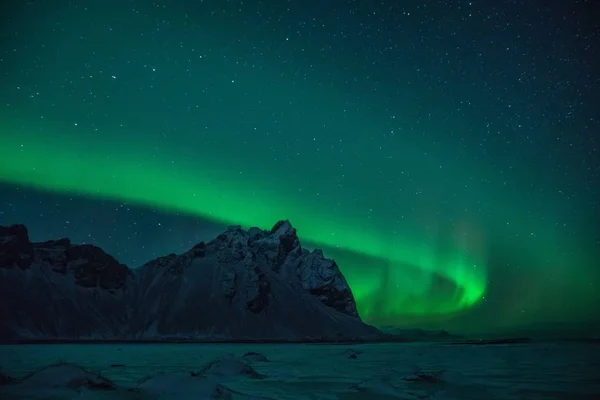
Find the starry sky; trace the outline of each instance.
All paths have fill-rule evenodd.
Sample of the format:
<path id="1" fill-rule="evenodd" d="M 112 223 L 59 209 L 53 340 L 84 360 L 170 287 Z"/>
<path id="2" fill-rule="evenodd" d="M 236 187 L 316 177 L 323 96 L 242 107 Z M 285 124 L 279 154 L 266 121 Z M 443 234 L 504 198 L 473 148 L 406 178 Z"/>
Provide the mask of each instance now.
<path id="1" fill-rule="evenodd" d="M 419 326 L 467 332 L 500 331 L 529 324 L 598 322 L 597 310 L 600 303 L 600 143 L 600 67 L 599 2 L 590 1 L 481 1 L 219 0 L 189 1 L 92 0 L 8 1 L 0 15 L 0 224 L 25 223 L 33 240 L 67 237 L 78 243 L 94 243 L 133 268 L 157 256 L 185 251 L 201 240 L 210 240 L 232 223 L 269 229 L 279 219 L 290 219 L 306 248 L 323 248 L 326 255 L 335 258 L 352 287 L 362 318 L 375 325 Z"/>

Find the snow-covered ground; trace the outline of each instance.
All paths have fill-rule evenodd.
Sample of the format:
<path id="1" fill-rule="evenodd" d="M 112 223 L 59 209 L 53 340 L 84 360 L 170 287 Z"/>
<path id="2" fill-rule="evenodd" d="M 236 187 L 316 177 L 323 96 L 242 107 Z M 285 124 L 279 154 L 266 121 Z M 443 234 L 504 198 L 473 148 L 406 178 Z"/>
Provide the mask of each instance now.
<path id="1" fill-rule="evenodd" d="M 59 399 L 80 398 L 89 399 L 338 399 L 358 400 L 401 399 L 600 399 L 600 346 L 580 344 L 457 345 L 420 343 L 416 344 L 319 345 L 284 344 L 280 345 L 206 344 L 10 345 L 0 346 L 0 365 L 4 374 L 19 379 L 38 371 L 24 380 L 0 386 L 0 399 Z M 63 363 L 45 369 L 41 369 L 58 362 Z"/>

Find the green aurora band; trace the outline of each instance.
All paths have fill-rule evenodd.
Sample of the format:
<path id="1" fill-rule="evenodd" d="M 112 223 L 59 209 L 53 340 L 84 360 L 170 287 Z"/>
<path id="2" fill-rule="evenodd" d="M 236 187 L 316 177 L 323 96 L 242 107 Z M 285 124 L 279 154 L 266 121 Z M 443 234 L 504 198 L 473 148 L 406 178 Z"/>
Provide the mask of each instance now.
<path id="1" fill-rule="evenodd" d="M 201 167 L 173 161 L 164 153 L 159 157 L 150 157 L 151 144 L 91 143 L 69 137 L 68 141 L 57 137 L 43 141 L 24 135 L 12 135 L 4 131 L 0 138 L 0 181 L 63 194 L 76 193 L 200 216 L 218 222 L 267 228 L 280 219 L 289 219 L 296 228 L 302 241 L 314 247 L 323 247 L 328 256 L 334 256 L 353 290 L 361 316 L 369 322 L 389 322 L 402 315 L 415 317 L 433 314 L 452 314 L 475 305 L 486 292 L 485 250 L 481 244 L 475 248 L 458 240 L 449 245 L 440 246 L 441 239 L 416 233 L 410 235 L 386 232 L 366 225 L 356 216 L 349 212 L 332 211 L 326 202 L 308 202 L 298 199 L 284 183 L 276 188 L 250 180 L 216 157 L 204 157 Z"/>

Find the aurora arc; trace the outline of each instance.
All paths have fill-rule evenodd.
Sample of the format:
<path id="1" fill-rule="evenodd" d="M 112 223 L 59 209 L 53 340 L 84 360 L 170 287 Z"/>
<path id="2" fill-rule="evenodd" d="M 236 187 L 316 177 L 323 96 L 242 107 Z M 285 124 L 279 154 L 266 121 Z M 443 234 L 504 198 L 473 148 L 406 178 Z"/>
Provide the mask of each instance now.
<path id="1" fill-rule="evenodd" d="M 327 204 L 301 201 L 288 190 L 277 189 L 246 179 L 221 160 L 208 157 L 202 166 L 186 167 L 185 162 L 174 161 L 164 153 L 158 158 L 149 156 L 150 146 L 136 143 L 129 148 L 107 142 L 94 144 L 71 138 L 67 141 L 57 139 L 40 141 L 24 136 L 9 135 L 5 131 L 0 140 L 0 182 L 22 185 L 46 191 L 68 194 L 75 193 L 96 197 L 124 201 L 165 210 L 192 214 L 218 222 L 268 228 L 278 219 L 289 219 L 297 229 L 301 240 L 315 246 L 324 246 L 328 256 L 340 249 L 368 257 L 375 264 L 366 274 L 352 268 L 353 257 L 336 258 L 354 293 L 361 316 L 368 321 L 377 306 L 377 316 L 451 314 L 474 305 L 481 299 L 486 289 L 485 255 L 481 251 L 476 254 L 458 244 L 440 250 L 426 239 L 380 231 L 366 227 L 353 214 L 332 212 Z M 426 295 L 431 291 L 435 276 L 453 284 L 454 292 L 442 298 Z M 382 280 L 388 280 L 386 287 L 388 300 L 380 304 L 373 304 L 374 293 L 380 290 Z M 402 294 L 396 292 L 409 289 L 422 295 L 409 301 L 395 302 Z M 385 277 L 373 273 L 379 264 L 391 267 Z M 407 268 L 418 272 L 418 278 L 401 284 L 406 277 Z"/>

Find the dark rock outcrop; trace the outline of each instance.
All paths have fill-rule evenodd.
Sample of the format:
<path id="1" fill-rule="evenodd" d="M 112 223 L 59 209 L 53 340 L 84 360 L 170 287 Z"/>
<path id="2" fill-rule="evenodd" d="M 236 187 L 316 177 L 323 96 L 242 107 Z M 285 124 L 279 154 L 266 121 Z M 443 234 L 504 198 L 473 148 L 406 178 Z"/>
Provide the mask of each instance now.
<path id="1" fill-rule="evenodd" d="M 1 371 L 0 372 L 0 386 L 10 384 L 17 382 L 16 381 L 15 379 L 5 374 Z"/>
<path id="2" fill-rule="evenodd" d="M 252 362 L 269 362 L 268 358 L 262 354 L 255 352 L 248 352 L 244 354 L 243 354 L 241 358 L 242 360 Z"/>
<path id="3" fill-rule="evenodd" d="M 218 376 L 222 377 L 243 376 L 254 379 L 263 379 L 266 377 L 256 371 L 243 359 L 239 359 L 232 357 L 224 357 L 210 362 L 199 370 L 191 372 L 191 376 L 197 377 L 200 376 Z"/>
<path id="4" fill-rule="evenodd" d="M 129 311 L 136 292 L 133 272 L 97 247 L 89 245 L 73 245 L 67 238 L 31 244 L 26 228 L 22 224 L 9 227 L 0 227 L 0 341 L 43 338 L 67 340 L 115 338 L 126 333 Z"/>
<path id="5" fill-rule="evenodd" d="M 184 254 L 172 254 L 150 261 L 138 269 L 130 269 L 99 248 L 91 245 L 75 245 L 66 239 L 31 244 L 25 226 L 0 227 L 0 340 L 45 339 L 71 340 L 84 339 L 159 340 L 342 340 L 379 337 L 380 331 L 360 321 L 352 292 L 335 262 L 325 258 L 320 250 L 310 251 L 302 248 L 295 229 L 288 221 L 280 221 L 269 231 L 253 228 L 245 230 L 238 226 L 231 227 L 212 241 L 199 243 Z"/>
<path id="6" fill-rule="evenodd" d="M 18 268 L 24 270 L 29 268 L 33 261 L 33 245 L 29 240 L 27 228 L 23 225 L 12 225 L 14 226 L 6 227 L 0 226 L 0 268 Z"/>
<path id="7" fill-rule="evenodd" d="M 69 239 L 52 240 L 40 243 L 30 243 L 26 227 L 22 225 L 14 225 L 9 227 L 0 227 L 0 268 L 13 268 L 17 267 L 22 270 L 29 269 L 34 263 L 43 265 L 60 274 L 72 274 L 76 285 L 89 288 L 97 286 L 109 290 L 121 288 L 125 285 L 126 279 L 129 269 L 99 248 L 92 245 L 72 245 Z"/>

